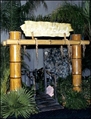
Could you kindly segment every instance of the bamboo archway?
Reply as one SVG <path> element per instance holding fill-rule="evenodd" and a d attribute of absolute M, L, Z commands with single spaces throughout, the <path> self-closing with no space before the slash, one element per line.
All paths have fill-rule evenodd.
<path fill-rule="evenodd" d="M 11 31 L 10 34 L 10 38 L 5 41 L 3 41 L 3 44 L 4 46 L 9 45 L 10 47 L 10 90 L 16 90 L 21 87 L 21 45 L 36 45 L 36 39 L 31 39 L 25 40 L 27 39 L 21 39 L 21 32 L 17 31 Z M 81 58 L 82 60 L 81 49 L 81 45 L 89 45 L 90 41 L 88 40 L 81 40 L 81 34 L 73 34 L 72 36 L 72 40 L 64 40 L 66 39 L 60 40 L 43 39 L 39 40 L 37 39 L 38 46 L 39 45 L 69 45 L 69 43 L 72 47 L 72 74 L 73 88 L 74 90 L 79 91 L 81 90 L 82 76 L 82 63 Z"/>

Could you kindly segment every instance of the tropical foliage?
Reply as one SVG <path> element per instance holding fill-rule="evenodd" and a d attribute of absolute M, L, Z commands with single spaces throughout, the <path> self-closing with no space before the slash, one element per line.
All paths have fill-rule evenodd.
<path fill-rule="evenodd" d="M 85 99 L 83 94 L 80 92 L 75 91 L 71 90 L 67 91 L 65 99 L 65 107 L 71 109 L 83 109 L 88 107 L 88 103 L 86 99 Z"/>
<path fill-rule="evenodd" d="M 26 89 L 22 89 L 15 91 L 11 91 L 8 93 L 6 93 L 8 89 L 9 86 L 7 86 L 9 77 L 9 55 L 8 51 L 9 51 L 8 47 L 1 47 L 0 45 L 1 55 L 0 53 L 1 63 L 1 67 L 0 72 L 2 75 L 0 76 L 1 82 L 1 106 L 1 116 L 4 118 L 6 118 L 10 116 L 15 116 L 16 118 L 21 116 L 25 118 L 28 118 L 30 115 L 31 114 L 37 113 L 37 109 L 34 98 L 34 93 L 31 91 L 28 92 Z M 22 6 L 20 0 L 18 1 L 10 0 L 12 1 L 3 1 L 1 5 L 1 9 L 2 8 L 0 12 L 1 14 L 1 21 L 0 25 L 2 29 L 3 30 L 7 31 L 20 30 L 20 25 L 23 24 L 26 19 L 34 19 L 33 12 L 33 10 L 37 8 L 40 3 L 43 2 L 45 7 L 46 5 L 43 0 L 41 1 L 35 0 L 37 1 L 31 0 L 27 0 L 27 2 L 23 5 Z M 53 13 L 43 17 L 41 16 L 35 19 L 37 20 L 52 21 L 63 22 L 67 22 L 71 23 L 74 30 L 74 33 L 78 33 L 85 34 L 88 28 L 89 30 L 90 28 L 87 23 L 89 23 L 89 17 L 86 17 L 86 12 L 88 16 L 88 14 L 85 10 L 85 14 L 84 16 L 82 7 L 74 5 L 72 5 L 68 3 L 67 3 L 53 11 Z M 63 79 L 59 78 L 58 81 L 57 94 L 58 92 L 58 99 L 60 103 L 65 103 L 65 106 L 69 108 L 77 108 L 75 109 L 85 108 L 89 105 L 88 104 L 86 100 L 89 99 L 90 95 L 89 96 L 90 89 L 88 92 L 88 88 L 91 81 L 89 77 L 89 82 L 88 80 L 84 80 L 82 85 L 83 87 L 83 92 L 79 93 L 77 92 L 73 92 L 72 87 L 71 78 L 67 77 L 67 79 Z"/>
<path fill-rule="evenodd" d="M 91 41 L 91 27 L 90 12 L 89 13 L 90 9 L 90 1 L 88 0 L 84 0 L 83 2 L 82 0 L 82 5 L 70 4 L 72 3 L 64 2 L 65 3 L 61 6 L 60 6 L 52 12 L 52 13 L 42 17 L 40 14 L 36 19 L 38 22 L 38 20 L 47 21 L 66 23 L 70 23 L 71 24 L 73 29 L 74 29 L 74 32 L 71 33 L 80 34 L 82 35 L 82 39 L 89 40 Z M 83 71 L 86 67 L 87 68 L 91 69 L 91 44 L 88 46 L 86 46 L 85 55 L 85 57 L 83 57 L 82 62 L 83 66 L 82 64 L 82 69 Z"/>
<path fill-rule="evenodd" d="M 0 24 L 2 32 L 3 30 L 7 32 L 7 31 L 11 31 L 12 29 L 12 31 L 16 30 L 14 31 L 20 30 L 20 25 L 24 23 L 24 19 L 25 20 L 29 18 L 33 19 L 33 10 L 35 10 L 41 3 L 44 4 L 45 8 L 47 8 L 46 4 L 45 4 L 44 0 L 38 1 L 39 0 L 32 1 L 34 0 L 29 0 L 23 5 L 21 4 L 21 0 L 15 1 L 16 0 L 12 0 L 8 1 L 2 1 L 1 3 L 1 7 L 0 11 L 1 15 L 1 20 Z M 0 54 L 1 52 L 0 57 L 1 61 L 0 72 L 1 76 L 0 74 L 1 83 L 0 83 L 2 91 L 0 92 L 6 92 L 8 88 L 6 85 L 9 84 L 6 82 L 9 82 L 9 69 L 10 71 L 9 66 L 9 48 L 8 46 L 4 47 L 1 44 L 0 47 Z M 27 69 L 25 70 L 29 70 L 29 69 L 28 65 L 24 62 L 24 56 L 28 58 L 30 61 L 30 56 L 26 51 L 26 54 L 23 48 L 23 47 L 20 48 L 22 48 L 21 52 L 22 56 L 21 54 L 22 60 L 22 68 Z"/>
<path fill-rule="evenodd" d="M 90 76 L 83 78 L 82 83 L 82 91 L 84 96 L 87 100 L 91 99 L 91 76 Z M 91 102 L 90 101 L 90 103 L 91 103 Z"/>
<path fill-rule="evenodd" d="M 91 9 L 90 4 L 91 4 L 89 0 L 85 0 L 82 5 L 83 11 L 83 15 L 85 16 L 86 20 L 87 24 L 86 22 L 84 29 L 85 29 L 85 34 L 84 35 L 88 37 L 90 41 L 91 39 L 91 26 L 90 13 Z"/>
<path fill-rule="evenodd" d="M 90 12 L 90 6 L 89 8 L 90 1 L 88 0 L 84 0 L 81 5 L 79 4 L 80 5 L 75 4 L 72 4 L 66 1 L 65 1 L 63 5 L 61 5 L 57 8 L 51 13 L 47 15 L 42 17 L 40 14 L 36 19 L 37 20 L 48 21 L 66 23 L 70 23 L 72 26 L 74 30 L 74 33 L 83 34 L 81 35 L 88 36 L 90 40 L 91 30 L 90 19 L 90 15 L 89 10 Z"/>
<path fill-rule="evenodd" d="M 0 63 L 1 61 L 0 66 L 0 78 L 1 82 L 0 85 L 1 89 L 0 94 L 4 93 L 5 94 L 9 87 L 9 76 L 10 72 L 9 63 L 9 47 L 8 46 L 6 47 L 2 47 L 4 46 L 0 45 Z"/>
<path fill-rule="evenodd" d="M 87 108 L 90 104 L 91 103 L 87 103 L 89 102 L 87 101 L 91 99 L 90 94 L 91 90 L 90 87 L 91 81 L 91 77 L 85 78 L 87 79 L 83 78 L 82 81 L 82 91 L 78 92 L 73 90 L 72 80 L 72 76 L 70 74 L 68 77 L 64 79 L 65 78 L 58 78 L 57 87 L 57 91 L 58 101 L 61 105 L 62 103 L 64 107 L 71 109 L 80 109 Z"/>
<path fill-rule="evenodd" d="M 27 0 L 25 4 L 22 5 L 21 2 L 21 0 L 15 1 L 16 0 L 12 0 L 8 1 L 3 1 L 1 4 L 1 12 L 0 10 L 1 16 L 1 21 L 0 25 L 2 29 L 3 30 L 8 31 L 12 31 L 16 30 L 14 31 L 20 30 L 20 25 L 21 25 L 23 24 L 25 20 L 32 19 L 34 18 L 33 11 L 36 10 L 39 5 L 41 5 L 41 3 L 43 4 L 46 9 L 47 7 L 47 6 L 45 2 L 44 1 L 44 0 L 39 1 L 37 0 Z"/>
<path fill-rule="evenodd" d="M 8 46 L 4 47 L 1 44 L 0 46 L 0 57 L 1 61 L 0 72 L 1 75 L 0 76 L 1 83 L 0 84 L 1 88 L 1 92 L 0 94 L 1 98 L 0 103 L 1 101 L 1 115 L 3 118 L 7 118 L 12 117 L 12 116 L 17 118 L 21 116 L 21 117 L 28 118 L 30 115 L 31 114 L 37 113 L 37 109 L 36 104 L 34 98 L 34 92 L 33 90 L 29 91 L 25 90 L 27 89 L 22 89 L 15 91 L 10 91 L 8 94 L 7 91 L 9 88 L 9 70 L 9 48 Z M 1 14 L 1 20 L 0 24 L 2 32 L 3 31 L 15 31 L 20 30 L 20 25 L 23 24 L 26 19 L 31 18 L 32 20 L 33 16 L 33 10 L 37 8 L 43 2 L 45 7 L 46 5 L 44 1 L 44 0 L 39 1 L 37 0 L 29 0 L 23 5 L 21 5 L 21 1 L 19 0 L 17 1 L 12 0 L 8 1 L 2 1 L 1 6 L 0 12 Z M 26 55 L 29 59 L 30 59 L 29 55 L 22 50 L 22 54 Z M 25 65 L 23 61 L 22 65 L 25 69 Z"/>
<path fill-rule="evenodd" d="M 79 30 L 83 31 L 82 30 L 81 26 L 85 24 L 83 24 L 84 22 L 82 15 L 81 17 L 81 12 L 82 12 L 81 8 L 80 8 L 76 5 L 71 5 L 70 3 L 66 3 L 62 6 L 61 6 L 55 10 L 52 14 L 51 20 L 54 21 L 67 23 L 68 22 L 69 24 L 70 22 L 73 28 L 75 33 L 81 31 Z M 78 29 L 78 31 L 75 30 Z M 79 11 L 79 15 L 78 13 Z"/>
<path fill-rule="evenodd" d="M 34 99 L 34 95 L 33 90 L 31 90 L 29 91 L 23 88 L 20 89 L 16 90 L 18 91 L 10 91 L 10 92 L 6 94 L 1 96 L 1 116 L 5 119 L 9 117 L 13 117 L 15 118 L 22 117 L 27 118 L 32 114 L 34 114 L 38 112 L 38 110 Z"/>
<path fill-rule="evenodd" d="M 0 63 L 1 61 L 0 66 L 0 78 L 1 82 L 0 85 L 1 89 L 0 94 L 4 94 L 2 93 L 6 94 L 6 93 L 9 89 L 10 75 L 10 66 L 9 63 L 10 57 L 9 53 L 10 55 L 9 50 L 9 46 L 4 46 L 0 45 Z M 30 61 L 30 55 L 26 52 L 25 54 L 23 50 L 22 49 L 21 58 L 22 56 L 21 66 L 22 64 L 21 69 L 24 69 L 29 70 L 29 69 L 28 65 L 24 62 L 23 58 L 24 54 Z"/>

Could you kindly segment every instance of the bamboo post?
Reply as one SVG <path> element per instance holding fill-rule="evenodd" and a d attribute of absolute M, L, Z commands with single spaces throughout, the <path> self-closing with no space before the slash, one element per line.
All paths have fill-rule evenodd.
<path fill-rule="evenodd" d="M 20 53 L 21 47 L 19 44 L 14 44 L 16 45 L 13 44 L 11 45 L 10 46 L 10 90 L 16 90 L 21 87 L 21 53 L 20 55 L 21 51 Z M 21 33 L 18 31 L 11 31 L 10 34 L 10 39 L 13 40 L 19 40 L 21 36 Z"/>
<path fill-rule="evenodd" d="M 81 45 L 79 44 L 77 45 L 72 45 L 72 78 L 73 86 L 73 90 L 78 91 L 78 92 L 81 91 L 82 76 L 82 67 L 81 54 Z M 81 34 L 73 34 L 72 36 L 72 40 L 77 41 L 81 41 Z"/>

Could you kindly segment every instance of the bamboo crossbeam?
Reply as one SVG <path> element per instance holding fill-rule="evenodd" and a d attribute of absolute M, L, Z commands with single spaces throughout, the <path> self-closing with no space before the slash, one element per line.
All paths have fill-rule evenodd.
<path fill-rule="evenodd" d="M 52 40 L 44 39 L 46 40 L 43 39 L 41 40 L 37 40 L 38 45 L 70 45 L 68 44 L 73 45 L 89 45 L 90 43 L 90 41 L 88 40 L 81 40 L 77 41 L 71 40 Z M 7 39 L 5 42 L 4 40 L 2 44 L 5 46 L 8 45 L 18 45 L 16 44 L 23 45 L 36 45 L 36 41 L 31 39 L 25 40 L 26 39 L 15 40 L 11 39 L 13 40 L 10 39 Z"/>

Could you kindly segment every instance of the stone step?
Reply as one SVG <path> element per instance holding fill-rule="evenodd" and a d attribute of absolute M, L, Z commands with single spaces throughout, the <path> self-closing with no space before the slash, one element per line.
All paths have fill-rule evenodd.
<path fill-rule="evenodd" d="M 48 94 L 42 94 L 44 93 L 40 94 L 37 96 L 36 97 L 36 103 L 39 110 L 39 112 L 50 111 L 54 110 L 63 109 L 63 105 L 62 107 L 58 102 L 56 102 L 54 98 L 49 96 Z"/>

